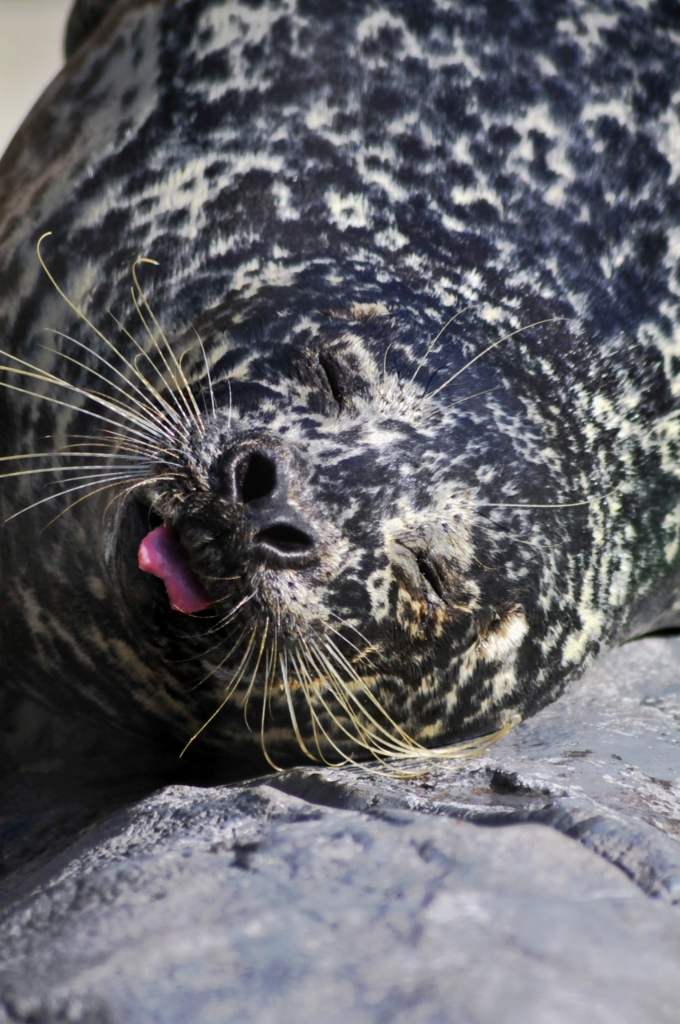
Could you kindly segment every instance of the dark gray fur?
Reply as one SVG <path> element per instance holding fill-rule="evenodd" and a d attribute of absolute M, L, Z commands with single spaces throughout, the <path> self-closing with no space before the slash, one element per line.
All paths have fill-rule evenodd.
<path fill-rule="evenodd" d="M 64 52 L 67 59 L 88 39 L 99 26 L 106 15 L 113 6 L 113 0 L 77 0 L 71 11 L 67 25 L 64 40 Z"/>
<path fill-rule="evenodd" d="M 350 691 L 360 679 L 356 713 L 429 746 L 490 731 L 551 701 L 599 651 L 645 629 L 677 623 L 680 507 L 678 464 L 680 189 L 680 21 L 671 4 L 396 0 L 384 3 L 191 0 L 169 3 L 120 0 L 74 55 L 11 146 L 0 168 L 0 323 L 6 349 L 79 386 L 106 390 L 96 354 L 85 371 L 45 348 L 53 328 L 112 358 L 103 341 L 61 300 L 38 265 L 35 243 L 49 229 L 42 251 L 58 282 L 94 323 L 132 358 L 135 350 L 107 312 L 144 340 L 130 294 L 130 264 L 141 254 L 162 264 L 138 269 L 151 306 L 184 361 L 204 423 L 175 439 L 179 454 L 152 453 L 139 470 L 147 482 L 125 500 L 103 490 L 47 526 L 66 499 L 38 507 L 3 528 L 0 654 L 4 668 L 41 696 L 78 712 L 100 712 L 131 728 L 186 739 L 219 705 L 246 647 L 227 655 L 240 633 L 256 636 L 244 677 L 254 729 L 262 720 L 268 749 L 284 754 L 295 746 L 280 657 L 306 664 L 307 683 L 292 670 L 291 699 L 304 740 L 313 748 L 312 712 L 326 731 L 322 751 L 372 749 L 322 682 L 329 657 Z M 136 548 L 155 515 L 176 526 L 195 570 L 221 609 L 249 601 L 222 633 L 207 614 L 194 620 L 170 611 L 162 585 L 136 570 Z M 0 407 L 4 453 L 52 451 L 77 434 L 97 435 L 98 421 L 8 390 Z M 280 483 L 257 508 L 240 494 L 239 469 L 254 452 L 265 453 Z M 236 701 L 203 734 L 222 751 L 247 750 L 253 742 Z M 281 523 L 310 539 L 307 551 L 276 565 L 256 538 Z M 43 476 L 8 479 L 1 493 L 5 516 L 47 495 Z M 8 375 L 6 381 L 65 400 L 54 384 Z M 82 360 L 83 349 L 56 339 L 63 353 Z M 213 409 L 200 335 L 218 408 Z M 262 708 L 265 675 L 273 701 Z"/>

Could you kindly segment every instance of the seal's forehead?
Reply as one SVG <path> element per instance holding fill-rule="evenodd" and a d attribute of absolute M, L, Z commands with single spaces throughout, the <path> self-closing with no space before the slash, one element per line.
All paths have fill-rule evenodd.
<path fill-rule="evenodd" d="M 163 269 L 147 286 L 165 310 L 166 322 L 184 323 L 211 307 L 228 305 L 234 323 L 257 314 L 275 316 L 284 308 L 328 308 L 349 301 L 415 307 L 441 321 L 462 297 L 490 320 L 518 327 L 538 307 L 582 317 L 588 329 L 614 337 L 624 324 L 660 340 L 667 326 L 657 300 L 663 292 L 672 317 L 678 302 L 672 275 L 680 245 L 680 214 L 672 196 L 680 168 L 678 105 L 680 45 L 661 19 L 635 3 L 595 11 L 575 5 L 452 3 L 321 4 L 292 0 L 252 3 L 182 0 L 172 5 L 122 3 L 105 39 L 101 32 L 80 50 L 49 97 L 49 112 L 39 108 L 5 162 L 5 182 L 20 176 L 23 211 L 38 231 L 57 218 L 73 290 L 86 289 L 94 278 L 102 304 L 126 303 L 128 263 L 138 252 L 163 258 Z M 41 126 L 41 165 L 59 163 L 49 182 L 36 169 L 35 136 Z M 15 210 L 5 207 L 3 237 L 10 241 Z"/>

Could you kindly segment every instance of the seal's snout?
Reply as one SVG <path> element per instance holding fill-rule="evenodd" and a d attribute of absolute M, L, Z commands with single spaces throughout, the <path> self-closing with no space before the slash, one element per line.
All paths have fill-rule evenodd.
<path fill-rule="evenodd" d="M 311 526 L 289 500 L 292 468 L 278 453 L 264 449 L 255 449 L 242 454 L 233 464 L 233 489 L 235 502 L 242 506 L 251 528 L 247 554 L 267 566 L 292 568 L 307 564 L 315 554 L 316 542 Z"/>

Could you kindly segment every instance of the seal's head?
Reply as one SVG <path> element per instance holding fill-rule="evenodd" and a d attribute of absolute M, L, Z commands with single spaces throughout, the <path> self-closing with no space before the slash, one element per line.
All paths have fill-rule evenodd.
<path fill-rule="evenodd" d="M 181 343 L 164 348 L 166 390 L 146 388 L 153 415 L 144 427 L 148 439 L 132 444 L 143 463 L 142 480 L 111 513 L 106 547 L 119 598 L 142 646 L 150 645 L 187 682 L 187 700 L 196 702 L 205 737 L 223 746 L 243 742 L 243 712 L 274 758 L 296 749 L 322 758 L 416 753 L 421 748 L 502 728 L 517 707 L 518 659 L 529 630 L 525 596 L 537 583 L 527 571 L 526 541 L 513 541 L 501 519 L 514 514 L 501 503 L 490 509 L 479 504 L 480 480 L 490 473 L 505 440 L 490 428 L 488 403 L 478 400 L 491 371 L 466 369 L 470 379 L 452 402 L 450 381 L 423 373 L 424 343 L 413 358 L 413 324 L 400 323 L 378 304 L 272 328 L 273 338 L 235 365 L 236 344 L 209 368 L 194 338 L 195 364 L 173 361 Z"/>

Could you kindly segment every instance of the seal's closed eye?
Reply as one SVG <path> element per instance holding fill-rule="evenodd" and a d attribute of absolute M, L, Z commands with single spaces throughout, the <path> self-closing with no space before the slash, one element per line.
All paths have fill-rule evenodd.
<path fill-rule="evenodd" d="M 353 367 L 349 361 L 332 352 L 327 351 L 319 353 L 319 363 L 325 375 L 331 393 L 340 410 L 345 408 L 352 397 L 370 397 L 370 387 L 368 383 L 361 375 L 357 368 Z"/>

